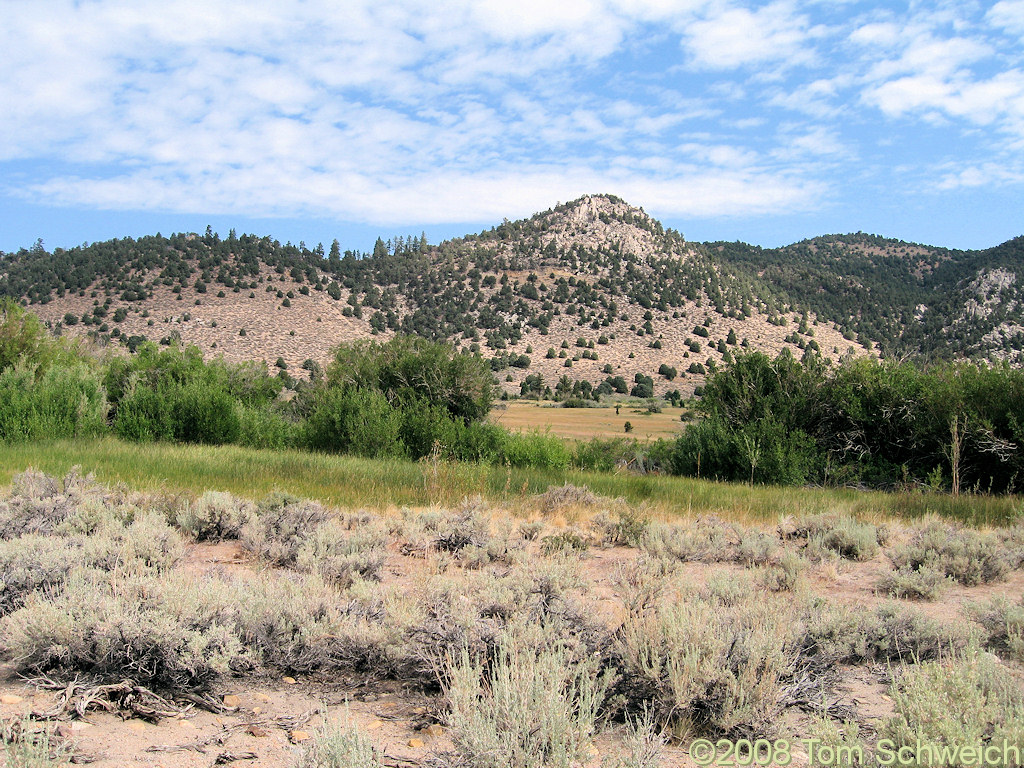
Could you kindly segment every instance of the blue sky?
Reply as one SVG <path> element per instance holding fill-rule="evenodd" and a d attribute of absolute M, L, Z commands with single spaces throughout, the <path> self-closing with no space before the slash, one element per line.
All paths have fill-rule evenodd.
<path fill-rule="evenodd" d="M 1024 0 L 895 3 L 834 0 L 485 0 L 347 1 L 106 0 L 0 0 L 0 250 L 14 250 L 42 238 L 48 247 L 150 233 L 234 229 L 312 245 L 338 238 L 344 248 L 369 249 L 376 237 L 425 231 L 432 242 L 518 218 L 590 192 L 614 192 L 695 240 L 736 239 L 771 246 L 830 232 L 864 231 L 950 247 L 982 248 L 1024 233 Z"/>

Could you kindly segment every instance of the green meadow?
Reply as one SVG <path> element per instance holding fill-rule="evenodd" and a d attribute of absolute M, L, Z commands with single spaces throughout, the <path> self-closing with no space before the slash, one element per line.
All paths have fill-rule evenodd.
<path fill-rule="evenodd" d="M 766 486 L 716 482 L 675 476 L 508 467 L 471 463 L 421 460 L 371 459 L 293 450 L 254 449 L 237 446 L 206 446 L 163 443 L 132 443 L 108 438 L 0 444 L 0 482 L 8 485 L 15 474 L 31 467 L 58 477 L 76 465 L 105 483 L 124 483 L 131 488 L 197 495 L 212 488 L 257 500 L 276 490 L 342 507 L 377 509 L 406 506 L 453 505 L 469 495 L 513 505 L 556 485 L 569 483 L 670 516 L 716 515 L 738 520 L 765 520 L 827 512 L 849 513 L 862 518 L 917 518 L 932 515 L 981 526 L 1008 524 L 1024 512 L 1024 500 L 1017 496 L 868 491 L 857 489 Z"/>

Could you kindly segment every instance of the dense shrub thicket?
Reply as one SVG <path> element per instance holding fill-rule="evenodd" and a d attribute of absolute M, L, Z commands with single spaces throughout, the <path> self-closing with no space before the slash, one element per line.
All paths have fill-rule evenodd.
<path fill-rule="evenodd" d="M 708 378 L 699 407 L 706 418 L 689 428 L 673 447 L 672 470 L 678 474 L 766 483 L 819 483 L 882 486 L 916 483 L 949 490 L 1014 491 L 1024 480 L 1024 372 L 1002 365 L 994 367 L 965 363 L 921 367 L 859 358 L 831 368 L 812 355 L 800 363 L 785 352 L 773 360 L 761 353 L 739 354 L 733 364 Z"/>
<path fill-rule="evenodd" d="M 169 441 L 274 448 L 292 447 L 365 456 L 419 459 L 428 456 L 547 468 L 566 468 L 574 457 L 564 442 L 545 434 L 513 434 L 484 420 L 491 408 L 493 379 L 490 364 L 479 356 L 456 352 L 452 346 L 419 338 L 396 337 L 385 343 L 365 341 L 339 345 L 325 373 L 308 382 L 293 383 L 294 397 L 282 397 L 284 382 L 259 363 L 229 364 L 222 359 L 204 360 L 198 348 L 141 343 L 133 354 L 99 359 L 63 338 L 53 338 L 36 318 L 12 302 L 0 307 L 0 440 L 8 441 L 113 435 L 129 441 Z M 584 451 L 590 456 L 596 449 L 592 444 Z"/>
<path fill-rule="evenodd" d="M 198 348 L 141 343 L 133 354 L 99 358 L 65 338 L 53 338 L 34 316 L 12 302 L 0 306 L 0 440 L 10 441 L 115 435 L 130 441 L 169 441 L 274 448 L 290 447 L 374 457 L 421 459 L 426 456 L 541 468 L 634 469 L 757 483 L 802 484 L 925 485 L 934 489 L 1014 492 L 1024 477 L 1024 370 L 964 363 L 926 367 L 858 359 L 831 366 L 812 354 L 799 361 L 785 351 L 773 360 L 761 353 L 738 354 L 732 364 L 709 376 L 697 408 L 704 416 L 674 442 L 593 441 L 572 446 L 547 434 L 513 434 L 485 420 L 493 402 L 493 374 L 488 360 L 427 339 L 397 336 L 386 342 L 362 341 L 337 346 L 330 364 L 310 381 L 293 382 L 283 397 L 284 381 L 261 364 L 204 360 Z"/>

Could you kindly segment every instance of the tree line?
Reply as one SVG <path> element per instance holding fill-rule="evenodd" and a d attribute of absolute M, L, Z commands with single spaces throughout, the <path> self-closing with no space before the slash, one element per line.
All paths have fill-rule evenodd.
<path fill-rule="evenodd" d="M 697 408 L 704 418 L 688 428 L 671 450 L 671 471 L 678 474 L 757 483 L 855 485 L 875 487 L 903 487 L 913 484 L 951 491 L 1015 492 L 1024 480 L 1024 372 L 1004 364 L 994 366 L 963 362 L 924 366 L 860 358 L 831 367 L 812 355 L 799 362 L 787 351 L 772 359 L 760 352 L 738 354 L 733 363 L 709 377 Z"/>
<path fill-rule="evenodd" d="M 132 354 L 97 354 L 81 341 L 52 336 L 39 320 L 12 301 L 0 305 L 0 439 L 6 441 L 43 440 L 112 435 L 131 441 L 167 441 L 208 444 L 237 444 L 259 448 L 294 448 L 365 456 L 417 459 L 433 454 L 450 459 L 484 461 L 515 466 L 566 467 L 572 459 L 569 447 L 550 435 L 516 435 L 486 421 L 494 395 L 490 364 L 480 356 L 456 351 L 451 345 L 401 335 L 386 342 L 367 340 L 337 346 L 330 364 L 282 396 L 284 382 L 262 363 L 231 364 L 220 358 L 205 360 L 198 348 L 142 342 Z"/>

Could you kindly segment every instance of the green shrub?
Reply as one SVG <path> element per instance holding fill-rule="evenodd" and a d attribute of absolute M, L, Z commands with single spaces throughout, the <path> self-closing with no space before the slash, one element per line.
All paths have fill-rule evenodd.
<path fill-rule="evenodd" d="M 1005 598 L 1000 597 L 985 603 L 971 606 L 972 617 L 983 626 L 988 635 L 986 645 L 1001 654 L 1024 663 L 1024 598 L 1017 602 L 1011 602 Z"/>
<path fill-rule="evenodd" d="M 635 452 L 637 447 L 635 441 L 622 438 L 615 438 L 607 439 L 593 438 L 588 441 L 577 441 L 574 446 L 572 464 L 576 467 L 585 470 L 608 472 L 613 471 L 619 466 L 635 456 Z"/>
<path fill-rule="evenodd" d="M 479 356 L 458 353 L 451 345 L 408 336 L 397 336 L 384 343 L 364 340 L 340 345 L 334 351 L 334 358 L 326 372 L 328 383 L 334 387 L 351 387 L 382 393 L 391 404 L 421 400 L 445 407 L 454 419 L 470 422 L 483 419 L 490 410 L 493 396 L 492 374 L 489 363 Z"/>
<path fill-rule="evenodd" d="M 39 375 L 38 371 L 19 367 L 9 367 L 0 374 L 0 441 L 47 440 L 76 437 L 93 437 L 105 433 L 108 407 L 105 391 L 98 375 L 83 362 L 65 366 L 52 366 Z"/>
<path fill-rule="evenodd" d="M 660 723 L 668 725 L 677 736 L 770 736 L 782 708 L 786 682 L 795 670 L 798 654 L 797 638 L 791 630 L 793 622 L 787 611 L 756 597 L 724 602 L 713 596 L 691 591 L 683 596 L 660 599 L 652 606 L 630 614 L 617 633 L 615 652 L 622 678 L 617 693 L 625 697 L 628 706 L 641 711 L 646 704 L 653 707 Z"/>
<path fill-rule="evenodd" d="M 237 444 L 255 448 L 279 450 L 296 446 L 300 438 L 300 427 L 269 408 L 236 404 L 236 413 L 239 426 Z"/>
<path fill-rule="evenodd" d="M 485 422 L 472 422 L 463 426 L 459 426 L 455 443 L 452 447 L 452 454 L 455 459 L 463 461 L 475 461 L 487 463 L 501 463 L 503 459 L 503 446 L 507 436 L 507 431 L 496 425 Z"/>
<path fill-rule="evenodd" d="M 536 432 L 530 433 L 507 433 L 502 449 L 502 460 L 514 467 L 528 467 L 538 469 L 565 469 L 569 464 L 572 455 L 564 441 L 555 436 Z"/>
<path fill-rule="evenodd" d="M 890 690 L 896 712 L 895 716 L 884 722 L 879 729 L 879 737 L 894 742 L 896 748 L 907 746 L 923 754 L 923 748 L 931 748 L 935 765 L 951 764 L 938 758 L 940 748 L 994 747 L 998 760 L 985 764 L 1005 766 L 1019 765 L 1019 759 L 1024 750 L 1024 694 L 1019 686 L 997 661 L 973 647 L 947 660 L 931 662 L 901 669 Z M 1002 760 L 1005 746 L 1017 747 L 1017 759 Z"/>
<path fill-rule="evenodd" d="M 974 586 L 1004 579 L 1009 569 L 1009 558 L 1005 547 L 998 536 L 939 522 L 931 522 L 915 533 L 911 542 L 898 548 L 889 555 L 893 563 L 899 569 L 919 570 L 926 568 L 939 572 L 966 586 Z"/>
<path fill-rule="evenodd" d="M 878 590 L 892 597 L 928 600 L 935 600 L 952 580 L 941 572 L 933 568 L 925 566 L 916 570 L 905 567 L 890 571 L 880 579 L 877 586 Z"/>
<path fill-rule="evenodd" d="M 384 768 L 384 764 L 374 749 L 370 740 L 355 727 L 347 724 L 335 723 L 326 726 L 320 730 L 313 741 L 303 752 L 299 760 L 295 763 L 294 768 Z"/>
<path fill-rule="evenodd" d="M 410 458 L 418 459 L 430 454 L 436 443 L 445 454 L 452 453 L 459 439 L 462 423 L 455 421 L 445 407 L 417 400 L 404 404 L 401 410 L 402 423 L 400 430 L 400 438 Z"/>
<path fill-rule="evenodd" d="M 469 766 L 516 766 L 520 768 L 572 768 L 586 756 L 609 679 L 600 673 L 594 657 L 576 659 L 560 647 L 535 648 L 509 634 L 499 641 L 492 662 L 487 665 L 474 661 L 466 648 L 449 663 L 445 677 L 445 692 L 450 705 L 448 718 L 458 764 Z"/>
<path fill-rule="evenodd" d="M 317 391 L 312 410 L 303 426 L 304 445 L 314 450 L 354 454 L 373 458 L 405 455 L 405 447 L 401 439 L 403 420 L 402 413 L 391 405 L 383 394 L 377 391 L 350 387 L 327 387 Z"/>

